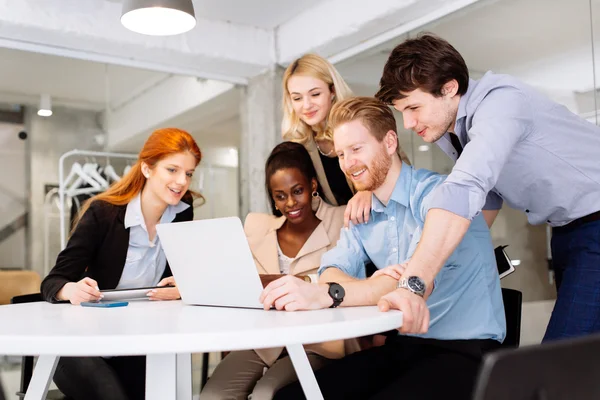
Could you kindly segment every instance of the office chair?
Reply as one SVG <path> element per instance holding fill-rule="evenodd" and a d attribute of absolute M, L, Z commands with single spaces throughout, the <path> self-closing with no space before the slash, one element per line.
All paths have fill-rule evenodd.
<path fill-rule="evenodd" d="M 600 334 L 581 338 L 564 340 L 552 343 L 525 347 L 513 350 L 501 350 L 490 353 L 486 356 L 476 384 L 474 400 L 561 400 L 565 399 L 578 400 L 600 399 L 600 342 Z"/>
<path fill-rule="evenodd" d="M 0 383 L 0 400 L 5 400 L 4 390 L 3 389 L 1 381 Z"/>

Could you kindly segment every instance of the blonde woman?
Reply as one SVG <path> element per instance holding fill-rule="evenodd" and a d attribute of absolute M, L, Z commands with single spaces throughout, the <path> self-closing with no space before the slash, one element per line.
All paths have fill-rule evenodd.
<path fill-rule="evenodd" d="M 350 220 L 354 223 L 368 222 L 371 208 L 371 192 L 356 192 L 350 177 L 341 171 L 333 144 L 332 133 L 327 124 L 328 116 L 333 105 L 337 102 L 353 96 L 352 92 L 333 65 L 323 58 L 314 54 L 306 54 L 293 62 L 285 71 L 283 79 L 283 111 L 282 132 L 284 140 L 302 144 L 308 151 L 317 174 L 318 181 L 326 201 L 335 206 L 347 204 L 344 221 Z M 404 152 L 399 149 L 399 154 L 404 161 L 410 164 Z"/>

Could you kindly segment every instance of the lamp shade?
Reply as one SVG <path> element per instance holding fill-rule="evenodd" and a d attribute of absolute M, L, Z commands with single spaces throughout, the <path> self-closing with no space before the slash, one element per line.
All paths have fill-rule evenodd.
<path fill-rule="evenodd" d="M 157 36 L 166 36 L 180 34 L 191 30 L 196 24 L 195 15 L 192 0 L 124 0 L 123 3 L 121 22 L 126 28 L 132 31 L 143 34 Z"/>

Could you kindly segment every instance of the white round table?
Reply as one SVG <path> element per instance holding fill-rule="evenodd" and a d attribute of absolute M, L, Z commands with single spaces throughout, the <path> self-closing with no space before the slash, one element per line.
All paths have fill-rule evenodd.
<path fill-rule="evenodd" d="M 112 308 L 93 308 L 41 302 L 0 306 L 0 355 L 39 355 L 38 361 L 26 396 L 27 400 L 44 398 L 60 356 L 110 356 L 147 355 L 146 388 L 147 399 L 191 399 L 191 353 L 240 350 L 274 347 L 286 347 L 305 393 L 308 399 L 323 399 L 302 345 L 306 344 L 357 337 L 391 330 L 402 326 L 402 313 L 397 311 L 382 313 L 375 307 L 355 307 L 296 312 L 265 311 L 261 310 L 194 306 L 185 305 L 180 301 L 152 302 L 144 300 L 130 302 L 128 307 Z"/>

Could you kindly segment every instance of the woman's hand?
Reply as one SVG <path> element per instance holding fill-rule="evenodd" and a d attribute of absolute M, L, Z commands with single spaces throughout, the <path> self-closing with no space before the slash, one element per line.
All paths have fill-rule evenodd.
<path fill-rule="evenodd" d="M 180 299 L 180 294 L 175 282 L 173 276 L 162 279 L 157 286 L 163 286 L 166 288 L 154 289 L 150 290 L 146 295 L 150 300 L 175 300 Z"/>
<path fill-rule="evenodd" d="M 90 278 L 86 277 L 79 281 L 66 283 L 57 293 L 55 297 L 59 300 L 67 300 L 71 302 L 71 304 L 78 305 L 83 302 L 92 302 L 100 300 L 104 297 L 99 290 L 97 282 Z"/>
<path fill-rule="evenodd" d="M 372 202 L 372 191 L 358 191 L 347 204 L 344 215 L 344 225 L 347 229 L 350 220 L 354 225 L 358 224 L 367 223 L 369 220 Z"/>

